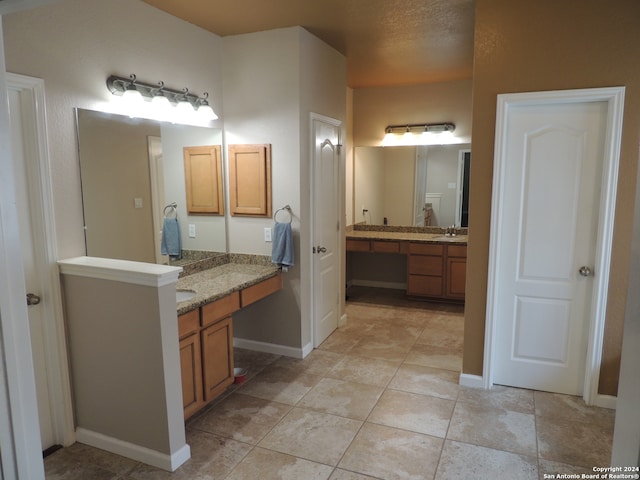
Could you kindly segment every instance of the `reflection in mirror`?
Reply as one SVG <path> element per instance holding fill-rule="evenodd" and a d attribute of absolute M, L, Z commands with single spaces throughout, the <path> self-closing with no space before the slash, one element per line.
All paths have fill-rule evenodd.
<path fill-rule="evenodd" d="M 156 121 L 80 109 L 76 109 L 77 128 L 87 255 L 101 257 L 156 263 L 176 263 L 160 253 L 161 235 L 165 205 L 176 202 L 183 251 L 201 257 L 203 252 L 226 253 L 225 216 L 187 216 L 183 154 L 183 147 L 188 146 L 222 145 L 222 131 L 218 129 L 161 123 Z"/>
<path fill-rule="evenodd" d="M 354 177 L 354 223 L 359 224 L 415 226 L 437 226 L 444 227 L 453 225 L 464 227 L 468 227 L 468 183 L 471 144 L 382 147 L 356 147 L 355 152 Z"/>

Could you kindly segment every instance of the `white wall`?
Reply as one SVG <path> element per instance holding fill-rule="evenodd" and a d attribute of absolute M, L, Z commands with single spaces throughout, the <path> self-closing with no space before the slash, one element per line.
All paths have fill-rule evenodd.
<path fill-rule="evenodd" d="M 59 3 L 5 16 L 3 20 L 7 70 L 44 79 L 50 154 L 54 175 L 52 179 L 59 258 L 66 258 L 84 254 L 84 240 L 82 228 L 82 210 L 73 107 L 125 113 L 106 87 L 106 78 L 112 74 L 126 76 L 134 72 L 140 80 L 151 83 L 163 80 L 168 87 L 181 88 L 186 86 L 194 93 L 210 92 L 210 102 L 221 118 L 222 81 L 221 76 L 221 41 L 219 37 L 158 10 L 142 2 L 126 0 L 68 0 Z M 222 125 L 220 121 L 211 125 Z"/>
<path fill-rule="evenodd" d="M 310 113 L 314 112 L 344 120 L 346 104 L 346 69 L 344 57 L 299 26 L 224 38 L 224 93 L 225 139 L 227 145 L 238 143 L 270 143 L 272 147 L 272 199 L 274 211 L 285 205 L 290 205 L 294 215 L 293 225 L 296 266 L 284 274 L 284 288 L 282 292 L 234 315 L 234 335 L 247 340 L 285 346 L 300 349 L 310 342 L 310 199 L 309 195 Z M 264 228 L 273 226 L 273 219 L 230 217 L 228 221 L 229 248 L 233 253 L 271 254 L 271 243 L 264 242 Z"/>

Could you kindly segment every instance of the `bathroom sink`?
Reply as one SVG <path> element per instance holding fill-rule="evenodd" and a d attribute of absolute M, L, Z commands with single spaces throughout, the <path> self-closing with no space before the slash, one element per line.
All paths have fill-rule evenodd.
<path fill-rule="evenodd" d="M 441 241 L 447 241 L 454 242 L 460 240 L 458 236 L 448 236 L 443 235 L 439 236 L 432 238 L 432 240 Z"/>
<path fill-rule="evenodd" d="M 189 300 L 195 296 L 196 296 L 196 292 L 191 290 L 177 290 L 176 293 L 176 302 L 178 303 L 183 302 Z"/>

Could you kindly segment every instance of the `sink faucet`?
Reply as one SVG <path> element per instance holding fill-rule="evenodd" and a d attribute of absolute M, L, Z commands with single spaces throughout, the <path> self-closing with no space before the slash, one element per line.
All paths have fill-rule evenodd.
<path fill-rule="evenodd" d="M 446 227 L 445 232 L 445 236 L 450 237 L 452 237 L 456 235 L 455 228 L 456 228 L 455 225 L 450 225 L 452 226 Z"/>

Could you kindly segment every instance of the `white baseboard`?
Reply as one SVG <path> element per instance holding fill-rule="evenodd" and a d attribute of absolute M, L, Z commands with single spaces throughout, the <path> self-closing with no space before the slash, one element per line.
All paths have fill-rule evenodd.
<path fill-rule="evenodd" d="M 481 376 L 461 373 L 459 379 L 459 384 L 462 386 L 474 388 L 484 388 L 484 384 L 483 377 Z"/>
<path fill-rule="evenodd" d="M 306 357 L 313 349 L 312 344 L 307 344 L 302 348 L 298 348 L 281 345 L 234 337 L 234 347 L 267 353 L 286 356 L 301 359 Z"/>
<path fill-rule="evenodd" d="M 76 440 L 80 443 L 88 445 L 150 465 L 171 472 L 173 472 L 190 458 L 190 447 L 186 444 L 171 455 L 163 453 L 109 436 L 82 428 L 76 428 Z"/>
<path fill-rule="evenodd" d="M 402 290 L 407 290 L 407 283 L 396 282 L 390 282 L 374 281 L 366 280 L 354 279 L 349 282 L 349 286 L 362 286 L 369 287 L 384 288 Z"/>
<path fill-rule="evenodd" d="M 594 406 L 611 409 L 616 409 L 617 403 L 617 397 L 608 395 L 596 394 L 594 401 Z"/>

